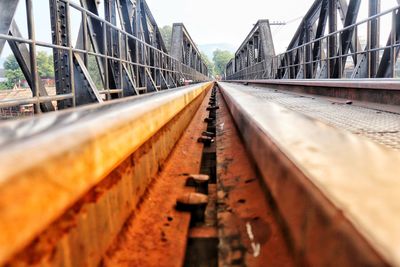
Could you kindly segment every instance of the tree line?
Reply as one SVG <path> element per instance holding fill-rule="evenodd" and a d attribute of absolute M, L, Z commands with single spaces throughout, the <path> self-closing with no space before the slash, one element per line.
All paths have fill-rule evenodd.
<path fill-rule="evenodd" d="M 24 82 L 25 77 L 14 55 L 12 54 L 8 56 L 3 64 L 5 73 L 5 78 L 8 80 L 0 83 L 0 89 L 12 89 L 16 85 L 20 85 L 23 80 Z M 38 72 L 40 78 L 45 79 L 54 79 L 53 57 L 50 53 L 50 55 L 43 51 L 39 51 L 36 56 Z"/>

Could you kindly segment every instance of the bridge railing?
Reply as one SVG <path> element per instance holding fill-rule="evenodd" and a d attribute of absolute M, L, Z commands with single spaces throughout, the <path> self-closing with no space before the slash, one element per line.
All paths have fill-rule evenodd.
<path fill-rule="evenodd" d="M 52 41 L 39 41 L 36 36 L 35 17 L 32 0 L 27 0 L 25 5 L 27 20 L 28 37 L 23 37 L 15 20 L 2 19 L 0 23 L 8 29 L 0 32 L 1 53 L 4 43 L 8 43 L 31 90 L 31 95 L 18 98 L 12 96 L 0 99 L 0 109 L 15 107 L 19 110 L 24 105 L 33 106 L 32 112 L 39 113 L 68 108 L 91 103 L 100 103 L 104 101 L 148 92 L 152 92 L 179 86 L 186 80 L 197 82 L 208 80 L 208 74 L 200 72 L 187 66 L 168 54 L 158 28 L 144 0 L 130 1 L 108 1 L 104 5 L 104 16 L 100 14 L 99 7 L 95 0 L 84 0 L 79 4 L 69 0 L 50 0 L 50 13 Z M 44 83 L 40 75 L 38 67 L 38 51 L 52 49 L 55 79 L 55 92 L 50 90 Z M 73 40 L 72 25 L 76 18 L 80 19 L 80 27 L 77 36 L 77 40 Z M 13 15 L 19 5 L 14 5 L 10 11 Z M 3 7 L 9 3 L 2 3 Z"/>
<path fill-rule="evenodd" d="M 400 78 L 400 66 L 398 58 L 400 47 L 400 5 L 390 9 L 355 23 L 319 37 L 314 36 L 313 39 L 307 42 L 300 40 L 296 46 L 274 57 L 271 63 L 267 66 L 266 60 L 247 67 L 232 74 L 227 76 L 227 80 L 277 79 L 318 79 L 341 78 Z M 387 40 L 383 40 L 385 44 L 380 43 L 380 30 L 385 29 L 389 29 L 389 36 Z M 360 37 L 361 33 L 367 38 L 364 42 Z M 381 21 L 385 21 L 385 23 L 379 27 Z M 271 71 L 268 70 L 270 66 Z"/>

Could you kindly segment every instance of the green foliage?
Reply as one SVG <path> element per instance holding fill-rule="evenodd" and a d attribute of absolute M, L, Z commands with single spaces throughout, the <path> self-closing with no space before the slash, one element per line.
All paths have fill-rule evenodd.
<path fill-rule="evenodd" d="M 4 86 L 8 89 L 12 89 L 15 84 L 19 84 L 20 81 L 24 79 L 24 76 L 22 72 L 14 55 L 9 55 L 5 61 L 4 63 L 5 75 L 6 79 L 7 77 L 7 82 L 4 82 Z"/>
<path fill-rule="evenodd" d="M 3 82 L 0 86 L 0 88 L 7 89 L 12 89 L 15 84 L 19 84 L 23 80 L 25 80 L 25 78 L 14 55 L 9 55 L 4 62 L 5 76 L 7 78 L 7 82 Z M 37 59 L 38 73 L 41 78 L 54 78 L 53 57 L 45 52 L 41 51 L 37 53 Z"/>
<path fill-rule="evenodd" d="M 168 25 L 165 26 L 159 29 L 163 40 L 165 44 L 168 51 L 170 51 L 171 47 L 172 31 L 172 27 Z"/>
<path fill-rule="evenodd" d="M 234 57 L 233 53 L 229 52 L 229 51 L 217 49 L 217 50 L 214 51 L 213 55 L 213 59 L 215 67 L 214 69 L 216 75 L 223 75 L 225 72 L 225 68 L 228 62 Z"/>
<path fill-rule="evenodd" d="M 47 55 L 47 53 L 43 51 L 41 51 L 37 53 L 37 63 L 39 76 L 42 78 L 54 78 L 53 58 L 53 56 L 51 55 Z"/>
<path fill-rule="evenodd" d="M 88 64 L 87 68 L 90 75 L 90 76 L 98 89 L 102 89 L 104 88 L 100 74 L 99 68 L 95 56 L 89 56 L 88 59 Z"/>
<path fill-rule="evenodd" d="M 4 63 L 4 66 L 5 70 L 12 70 L 19 69 L 19 66 L 17 61 L 15 57 L 13 56 L 15 55 L 9 55 L 6 59 Z"/>
<path fill-rule="evenodd" d="M 0 90 L 5 90 L 9 89 L 9 85 L 8 82 L 0 82 Z"/>
<path fill-rule="evenodd" d="M 214 64 L 208 57 L 204 52 L 201 52 L 201 55 L 204 60 L 206 64 L 210 75 L 214 76 L 215 75 L 214 70 Z"/>

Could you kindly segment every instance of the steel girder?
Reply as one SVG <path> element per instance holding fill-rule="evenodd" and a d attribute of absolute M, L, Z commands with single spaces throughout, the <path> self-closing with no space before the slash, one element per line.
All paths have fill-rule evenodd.
<path fill-rule="evenodd" d="M 266 62 L 258 63 L 252 67 L 252 55 L 246 52 L 247 47 L 241 47 L 244 55 L 241 57 L 236 55 L 232 62 L 227 64 L 227 77 L 233 79 L 243 79 L 266 78 L 253 75 L 262 70 L 269 72 L 268 68 L 273 68 L 274 78 L 279 79 L 305 79 L 350 78 L 390 78 L 395 77 L 395 65 L 399 53 L 400 31 L 400 7 L 394 7 L 392 11 L 392 24 L 384 26 L 392 29 L 384 48 L 380 44 L 380 17 L 384 15 L 380 13 L 380 0 L 368 0 L 369 18 L 364 24 L 368 27 L 366 44 L 362 47 L 360 43 L 357 20 L 362 0 L 316 0 L 303 18 L 285 53 L 275 57 L 271 66 Z"/>
<path fill-rule="evenodd" d="M 10 28 L 13 21 L 16 10 L 19 3 L 19 0 L 15 0 L 17 1 L 1 1 L 0 4 L 0 33 L 3 34 L 8 34 Z M 6 40 L 4 39 L 0 39 L 0 54 L 1 54 L 5 44 Z"/>
<path fill-rule="evenodd" d="M 43 96 L 47 96 L 48 94 L 44 85 L 41 81 L 38 81 L 38 95 L 32 80 L 30 53 L 28 48 L 25 43 L 19 43 L 13 40 L 8 40 L 11 49 L 19 65 L 24 76 L 32 91 L 33 96 L 37 95 Z M 0 17 L 2 18 L 0 21 L 0 34 L 7 34 L 14 37 L 22 38 L 20 31 L 17 24 L 14 20 L 14 16 L 18 6 L 19 0 L 13 1 L 4 1 L 0 2 Z M 40 110 L 46 112 L 50 111 L 54 111 L 54 107 L 51 102 L 44 102 L 40 104 Z M 5 39 L 4 39 L 0 39 L 0 56 L 2 52 L 6 41 Z"/>
<path fill-rule="evenodd" d="M 25 78 L 31 89 L 35 88 L 34 87 L 32 79 L 33 76 L 31 70 L 31 66 L 30 53 L 26 44 L 22 43 L 17 43 L 19 42 L 9 40 L 8 42 L 13 53 L 23 73 Z M 9 30 L 9 35 L 16 37 L 22 38 L 22 35 L 15 21 L 13 21 Z M 54 111 L 55 109 L 52 103 L 50 102 L 45 102 L 40 104 L 40 111 L 45 112 Z M 48 96 L 47 91 L 42 81 L 40 79 L 38 82 L 38 91 L 40 96 Z M 31 90 L 34 97 L 36 94 L 35 90 Z"/>
<path fill-rule="evenodd" d="M 232 76 L 235 72 L 235 68 L 234 63 L 235 65 L 235 60 L 233 59 L 231 59 L 226 66 L 225 75 L 227 77 L 228 77 Z"/>
<path fill-rule="evenodd" d="M 252 78 L 270 78 L 271 73 L 272 59 L 275 55 L 275 50 L 272 38 L 271 30 L 270 25 L 268 20 L 259 20 L 255 25 L 239 48 L 235 54 L 235 60 L 228 64 L 226 69 L 226 73 L 233 73 L 258 64 L 261 62 L 265 62 L 267 67 L 266 69 L 252 73 Z"/>
<path fill-rule="evenodd" d="M 185 65 L 191 68 L 204 75 L 208 76 L 208 69 L 206 64 L 202 57 L 201 53 L 192 39 L 189 34 L 185 26 L 181 23 L 174 23 L 172 31 L 171 48 L 171 53 L 172 57 L 176 58 Z M 199 78 L 194 77 L 195 81 Z"/>
<path fill-rule="evenodd" d="M 388 38 L 386 45 L 389 48 L 385 48 L 383 52 L 382 58 L 379 65 L 376 76 L 378 78 L 390 78 L 395 76 L 395 68 L 396 60 L 398 56 L 400 49 L 392 48 L 389 46 L 400 43 L 400 11 L 393 15 L 392 22 L 392 29 Z M 400 4 L 400 0 L 398 0 L 399 5 Z"/>
<path fill-rule="evenodd" d="M 80 4 L 67 0 L 49 0 L 52 41 L 47 43 L 35 41 L 34 22 L 32 0 L 26 0 L 29 38 L 23 38 L 13 17 L 20 1 L 0 1 L 0 32 L 3 36 L 0 40 L 0 53 L 3 49 L 5 41 L 8 42 L 27 81 L 31 88 L 33 97 L 29 99 L 19 100 L 10 100 L 10 103 L 2 103 L 2 107 L 34 103 L 36 112 L 46 112 L 56 110 L 52 103 L 57 102 L 57 110 L 92 103 L 98 103 L 106 100 L 177 87 L 182 79 L 200 81 L 208 80 L 207 68 L 198 50 L 188 33 L 184 29 L 185 43 L 189 40 L 195 53 L 187 65 L 186 56 L 178 59 L 171 57 L 168 53 L 155 20 L 145 0 L 102 0 L 104 15 L 100 15 L 99 9 L 100 2 L 96 0 L 80 0 Z M 37 47 L 43 47 L 52 48 L 56 90 L 56 96 L 49 96 L 44 85 L 39 76 L 36 60 L 36 53 Z M 72 9 L 81 15 L 81 22 L 77 40 L 72 40 Z M 93 71 L 98 73 L 98 77 Z"/>
<path fill-rule="evenodd" d="M 98 102 L 102 102 L 100 95 L 92 80 L 86 67 L 78 54 L 71 51 L 71 49 L 63 49 L 53 48 L 53 56 L 55 72 L 55 77 L 56 91 L 58 95 L 75 93 L 75 99 L 58 100 L 57 105 L 58 109 L 62 109 L 69 108 L 74 106 L 73 101 L 75 100 L 76 104 L 79 105 Z M 52 35 L 53 44 L 67 48 L 72 47 L 70 17 L 70 8 L 66 2 L 55 0 L 50 0 L 50 7 Z"/>
<path fill-rule="evenodd" d="M 354 37 L 354 28 L 350 28 L 350 29 L 343 31 L 340 36 L 341 43 L 340 46 L 341 51 L 338 51 L 340 55 L 346 55 L 351 47 L 358 46 L 358 40 L 354 40 L 353 35 Z M 350 0 L 348 8 L 345 16 L 344 23 L 343 27 L 347 27 L 357 22 L 356 21 L 361 2 L 361 0 Z M 333 69 L 331 77 L 334 78 L 341 78 L 344 69 L 347 61 L 347 57 L 343 57 L 334 61 Z M 353 55 L 353 61 L 356 65 L 357 59 L 357 55 Z"/>

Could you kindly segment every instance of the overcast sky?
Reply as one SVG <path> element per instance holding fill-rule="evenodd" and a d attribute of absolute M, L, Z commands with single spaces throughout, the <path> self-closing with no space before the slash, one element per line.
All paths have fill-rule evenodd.
<path fill-rule="evenodd" d="M 268 19 L 271 21 L 293 21 L 286 26 L 272 26 L 273 37 L 277 52 L 283 52 L 286 47 L 289 43 L 300 22 L 298 18 L 303 16 L 311 6 L 314 0 L 220 0 L 147 0 L 149 6 L 159 26 L 169 25 L 175 22 L 183 22 L 186 26 L 194 41 L 199 44 L 218 43 L 229 43 L 238 47 L 250 31 L 258 19 Z M 382 11 L 394 6 L 396 6 L 396 0 L 381 0 L 382 4 Z M 364 19 L 367 15 L 367 0 L 362 0 L 362 7 L 358 19 Z"/>
<path fill-rule="evenodd" d="M 300 22 L 301 18 L 311 6 L 314 0 L 193 0 L 146 0 L 159 26 L 171 25 L 175 22 L 183 22 L 195 42 L 199 45 L 221 43 L 227 43 L 237 47 L 241 44 L 258 19 L 268 19 L 272 21 L 290 21 L 287 26 L 272 26 L 273 37 L 277 54 L 283 52 L 290 41 Z M 35 17 L 37 40 L 51 42 L 51 35 L 49 9 L 49 0 L 34 0 L 33 4 Z M 15 18 L 19 25 L 24 37 L 27 37 L 26 24 L 25 1 L 20 2 Z M 73 35 L 77 35 L 80 23 L 80 13 L 71 8 L 73 12 L 72 20 L 74 31 Z M 367 6 L 368 0 L 362 0 L 362 5 L 358 20 L 364 19 L 367 15 Z M 382 0 L 382 11 L 397 5 L 396 0 Z M 387 39 L 389 27 L 382 27 L 382 44 Z M 11 52 L 7 46 L 3 52 L 2 58 Z M 387 21 L 381 21 L 385 25 L 390 25 L 390 16 L 387 16 Z M 78 3 L 79 0 L 71 0 Z"/>
<path fill-rule="evenodd" d="M 216 43 L 228 43 L 239 46 L 258 19 L 268 19 L 271 21 L 286 21 L 294 19 L 305 14 L 314 0 L 247 0 L 243 1 L 233 0 L 161 0 L 147 0 L 152 11 L 157 20 L 159 25 L 168 25 L 174 22 L 183 22 L 186 26 L 193 39 L 199 44 Z M 294 31 L 301 20 L 297 20 L 285 27 Z M 282 27 L 277 26 L 273 26 L 273 33 L 282 32 Z M 287 36 L 283 42 L 288 43 L 291 36 Z"/>

